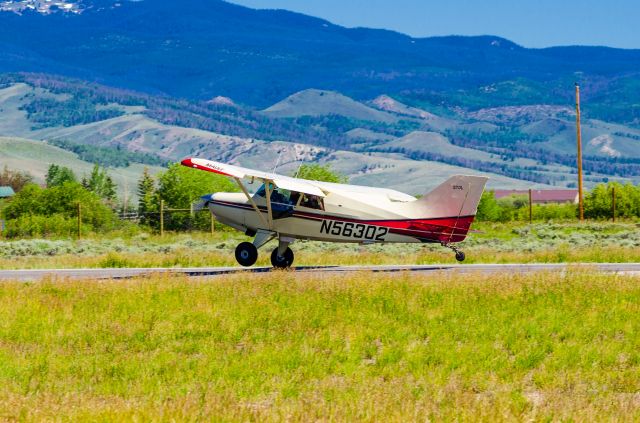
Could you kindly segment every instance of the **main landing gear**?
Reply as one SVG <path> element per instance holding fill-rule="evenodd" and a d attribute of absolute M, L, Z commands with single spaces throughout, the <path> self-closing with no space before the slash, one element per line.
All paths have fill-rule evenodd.
<path fill-rule="evenodd" d="M 294 255 L 292 250 L 287 246 L 283 253 L 279 253 L 279 247 L 274 249 L 271 255 L 271 261 L 272 265 L 276 268 L 284 269 L 285 268 L 289 268 L 292 264 L 294 259 Z"/>
<path fill-rule="evenodd" d="M 248 242 L 243 242 L 237 246 L 235 252 L 235 257 L 238 263 L 243 266 L 246 267 L 252 266 L 257 261 L 258 255 L 258 251 L 256 247 L 252 243 Z"/>
<path fill-rule="evenodd" d="M 236 259 L 239 264 L 245 267 L 250 267 L 256 263 L 258 256 L 258 249 L 277 236 L 272 232 L 259 230 L 253 242 L 243 242 L 236 247 L 235 254 Z M 278 245 L 271 254 L 271 262 L 274 268 L 284 269 L 290 267 L 294 260 L 294 252 L 288 247 L 295 240 L 292 238 L 284 237 L 280 237 Z"/>
<path fill-rule="evenodd" d="M 462 262 L 464 261 L 466 257 L 464 252 L 460 250 L 456 247 L 447 243 L 440 244 L 444 247 L 448 248 L 455 252 L 455 257 L 458 262 Z"/>

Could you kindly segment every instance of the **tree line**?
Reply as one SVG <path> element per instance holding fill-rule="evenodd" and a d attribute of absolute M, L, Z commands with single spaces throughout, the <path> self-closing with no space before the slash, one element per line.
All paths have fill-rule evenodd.
<path fill-rule="evenodd" d="M 631 219 L 640 218 L 640 185 L 635 185 L 631 183 L 622 184 L 618 182 L 599 183 L 584 195 L 584 216 L 588 219 L 604 220 L 613 218 L 614 189 L 615 191 L 615 210 L 616 218 L 626 218 Z M 485 191 L 482 196 L 478 208 L 476 219 L 480 221 L 506 222 L 511 221 L 524 221 L 529 219 L 529 212 L 528 195 L 514 195 L 496 199 L 493 191 Z M 573 203 L 566 204 L 534 204 L 532 210 L 534 220 L 548 220 L 577 219 L 579 215 L 578 205 Z"/>
<path fill-rule="evenodd" d="M 193 205 L 201 201 L 201 197 L 216 192 L 238 192 L 238 187 L 227 178 L 216 174 L 194 170 L 176 163 L 171 165 L 164 171 L 154 175 L 146 167 L 137 184 L 138 203 L 130 209 L 117 195 L 117 188 L 107 169 L 97 164 L 93 168 L 91 173 L 80 178 L 70 168 L 54 164 L 48 168 L 45 187 L 34 184 L 30 174 L 5 168 L 0 174 L 0 185 L 4 181 L 12 182 L 17 195 L 0 205 L 0 217 L 5 220 L 5 237 L 73 236 L 77 228 L 77 207 L 79 202 L 82 206 L 82 232 L 105 232 L 122 228 L 156 230 L 159 226 L 160 204 L 165 206 L 165 229 L 175 231 L 196 229 L 209 230 L 212 221 L 208 212 L 192 213 Z M 597 185 L 585 194 L 585 216 L 590 219 L 611 219 L 612 191 L 616 192 L 616 216 L 620 218 L 640 218 L 640 185 L 611 183 Z M 503 222 L 528 219 L 528 196 L 514 196 L 497 199 L 492 191 L 485 191 L 478 207 L 477 220 Z M 535 204 L 533 208 L 533 219 L 538 220 L 553 220 L 576 219 L 578 211 L 576 204 Z M 304 164 L 295 175 L 301 178 L 343 183 L 347 179 L 326 165 Z M 136 211 L 139 217 L 137 224 L 118 219 L 118 213 L 124 210 Z"/>
<path fill-rule="evenodd" d="M 92 145 L 74 143 L 70 141 L 61 139 L 53 139 L 46 141 L 50 144 L 74 153 L 82 160 L 91 163 L 96 163 L 102 166 L 109 167 L 127 167 L 134 163 L 145 164 L 155 166 L 167 166 L 168 160 L 153 154 L 130 151 L 120 145 L 108 148 Z"/>

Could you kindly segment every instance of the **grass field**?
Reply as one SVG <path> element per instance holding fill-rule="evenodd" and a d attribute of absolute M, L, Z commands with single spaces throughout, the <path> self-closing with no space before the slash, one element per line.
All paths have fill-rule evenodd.
<path fill-rule="evenodd" d="M 237 232 L 219 231 L 213 235 L 201 232 L 174 234 L 168 234 L 163 237 L 138 232 L 128 233 L 93 234 L 82 240 L 64 239 L 46 239 L 0 240 L 0 269 L 33 268 L 127 267 L 170 267 L 235 266 L 234 250 L 237 243 L 251 239 Z M 481 233 L 471 233 L 467 240 L 459 245 L 467 255 L 466 263 L 515 263 L 608 262 L 640 262 L 640 231 L 636 222 L 576 224 L 578 223 L 510 223 L 506 224 L 480 223 L 475 226 Z M 435 244 L 397 244 L 364 246 L 353 244 L 337 244 L 313 242 L 296 242 L 291 246 L 296 255 L 295 265 L 406 264 L 454 263 L 455 259 L 452 251 Z M 258 265 L 270 265 L 269 256 L 276 243 L 272 242 L 261 249 Z"/>
<path fill-rule="evenodd" d="M 508 420 L 637 421 L 640 416 L 640 283 L 639 277 L 579 273 L 523 275 L 385 275 L 364 273 L 347 276 L 318 276 L 281 272 L 264 275 L 237 275 L 207 280 L 160 276 L 116 282 L 66 281 L 31 283 L 4 283 L 0 285 L 0 420 L 163 420 L 262 421 L 359 420 L 364 421 L 469 420 L 499 421 Z"/>

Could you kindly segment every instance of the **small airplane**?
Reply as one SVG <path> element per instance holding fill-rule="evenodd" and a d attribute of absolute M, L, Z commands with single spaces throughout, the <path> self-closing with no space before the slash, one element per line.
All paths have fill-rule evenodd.
<path fill-rule="evenodd" d="M 235 258 L 241 266 L 252 266 L 257 261 L 259 248 L 277 236 L 279 243 L 271 255 L 271 264 L 277 268 L 289 268 L 295 259 L 289 246 L 297 239 L 366 244 L 381 243 L 438 243 L 454 251 L 457 261 L 464 261 L 466 255 L 453 245 L 465 239 L 476 214 L 479 202 L 488 177 L 456 175 L 420 198 L 389 189 L 307 180 L 254 170 L 198 158 L 186 158 L 181 165 L 230 177 L 236 182 L 242 192 L 238 193 L 217 192 L 202 197 L 202 205 L 207 207 L 217 220 L 254 238 L 253 242 L 242 242 L 235 249 Z M 262 185 L 251 195 L 243 182 L 246 178 L 251 185 L 257 180 Z"/>

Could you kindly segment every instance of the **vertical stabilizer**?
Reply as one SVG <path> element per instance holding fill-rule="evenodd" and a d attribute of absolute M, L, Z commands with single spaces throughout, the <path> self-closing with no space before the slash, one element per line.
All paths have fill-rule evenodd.
<path fill-rule="evenodd" d="M 463 216 L 475 216 L 479 202 L 488 178 L 480 176 L 455 175 L 431 191 L 415 202 L 411 203 L 411 216 L 417 218 L 443 218 Z"/>

